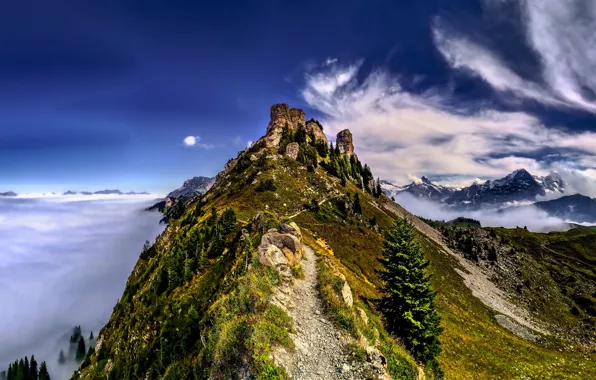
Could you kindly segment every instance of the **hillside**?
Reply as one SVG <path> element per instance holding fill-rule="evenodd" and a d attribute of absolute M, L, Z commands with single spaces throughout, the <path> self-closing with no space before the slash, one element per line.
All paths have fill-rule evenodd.
<path fill-rule="evenodd" d="M 380 295 L 378 274 L 383 234 L 397 218 L 409 218 L 418 230 L 420 243 L 429 261 L 444 331 L 440 338 L 443 350 L 439 361 L 446 378 L 592 378 L 596 376 L 595 355 L 573 341 L 564 341 L 508 296 L 507 290 L 497 287 L 478 265 L 447 245 L 439 232 L 413 216 L 381 194 L 369 168 L 357 159 L 348 130 L 339 133 L 335 148 L 330 150 L 321 125 L 316 120 L 305 121 L 304 112 L 281 105 L 274 105 L 266 135 L 229 162 L 205 195 L 181 199 L 171 206 L 167 227 L 152 246 L 145 246 L 109 321 L 98 335 L 98 341 L 73 379 L 94 379 L 317 378 L 360 379 L 364 378 L 429 379 L 440 377 L 440 372 L 421 366 L 385 328 L 375 306 Z M 521 326 L 539 339 L 525 339 L 509 331 Z M 565 248 L 572 257 L 574 244 Z"/>

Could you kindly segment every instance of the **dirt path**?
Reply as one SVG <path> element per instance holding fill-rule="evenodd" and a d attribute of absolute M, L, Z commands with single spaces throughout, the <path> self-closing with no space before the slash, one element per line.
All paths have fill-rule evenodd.
<path fill-rule="evenodd" d="M 340 196 L 338 195 L 336 195 L 331 197 L 322 199 L 318 204 L 320 206 L 324 204 L 324 203 L 328 201 L 336 198 Z M 292 219 L 306 211 L 308 211 L 305 209 L 303 209 L 290 216 L 287 216 L 288 219 Z"/>
<path fill-rule="evenodd" d="M 289 289 L 282 289 L 276 294 L 274 302 L 281 305 L 293 319 L 296 332 L 292 337 L 296 348 L 295 352 L 289 352 L 282 348 L 277 350 L 274 354 L 275 360 L 286 369 L 292 379 L 353 379 L 358 378 L 352 373 L 344 353 L 342 338 L 330 320 L 323 315 L 323 311 L 316 287 L 317 279 L 316 257 L 312 249 L 306 246 L 302 263 L 304 279 L 295 279 L 293 294 Z"/>

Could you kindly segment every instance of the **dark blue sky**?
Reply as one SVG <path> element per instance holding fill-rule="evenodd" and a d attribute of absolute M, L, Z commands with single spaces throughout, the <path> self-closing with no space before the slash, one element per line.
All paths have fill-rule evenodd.
<path fill-rule="evenodd" d="M 428 107 L 465 118 L 491 112 L 524 112 L 541 123 L 567 131 L 565 138 L 594 129 L 593 83 L 581 83 L 581 61 L 567 64 L 574 70 L 568 77 L 580 83 L 581 101 L 557 91 L 561 83 L 540 54 L 540 42 L 531 43 L 532 20 L 516 1 L 504 1 L 496 11 L 490 1 L 306 1 L 231 1 L 211 2 L 189 1 L 39 1 L 11 2 L 0 7 L 0 191 L 83 190 L 113 187 L 129 190 L 167 191 L 193 175 L 215 175 L 227 160 L 265 132 L 271 103 L 282 102 L 306 109 L 307 114 L 330 122 L 329 133 L 371 112 L 362 108 L 357 116 L 346 112 L 337 113 L 321 105 L 325 101 L 335 109 L 360 107 L 347 101 L 360 89 L 371 90 L 366 84 L 372 73 L 383 70 L 386 82 L 398 82 L 400 94 L 424 99 L 424 106 L 415 103 L 413 109 Z M 403 168 L 383 163 L 410 151 L 398 150 L 385 157 L 370 156 L 370 161 L 383 176 L 398 178 L 426 173 L 438 177 L 463 174 L 473 178 L 483 173 L 464 164 L 440 168 L 431 163 L 424 167 Z M 500 159 L 508 157 L 527 158 L 538 153 L 536 170 L 548 170 L 539 151 L 579 153 L 575 146 L 555 147 L 551 141 L 526 152 L 474 152 L 473 162 L 489 167 L 485 175 L 497 175 Z M 351 67 L 357 68 L 349 83 L 334 87 L 332 93 L 316 93 L 316 102 L 303 94 L 316 86 L 312 79 L 332 76 Z M 365 141 L 375 141 L 376 125 L 354 132 Z M 385 113 L 393 120 L 409 120 L 401 112 L 408 107 L 400 96 L 399 114 Z M 187 136 L 201 136 L 198 146 L 185 147 L 182 141 Z M 469 132 L 475 136 L 491 132 L 482 128 Z M 417 128 L 408 123 L 383 128 Z M 375 149 L 362 142 L 363 155 Z M 584 163 L 573 169 L 588 170 L 589 164 Z M 404 141 L 404 148 L 415 146 L 414 141 Z M 476 44 L 484 49 L 480 55 L 473 48 Z M 592 145 L 579 151 L 585 157 Z M 500 63 L 509 73 L 499 72 Z M 474 62 L 478 55 L 488 60 Z"/>

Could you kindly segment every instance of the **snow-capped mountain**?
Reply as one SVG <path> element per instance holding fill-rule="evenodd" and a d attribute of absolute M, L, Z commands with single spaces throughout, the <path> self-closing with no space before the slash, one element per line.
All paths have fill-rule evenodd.
<path fill-rule="evenodd" d="M 433 201 L 442 202 L 457 190 L 456 188 L 445 186 L 431 182 L 427 177 L 423 176 L 420 181 L 415 181 L 405 186 L 394 185 L 387 181 L 381 181 L 381 186 L 385 193 L 391 196 L 395 196 L 400 193 L 405 192 L 409 193 L 419 198 Z"/>
<path fill-rule="evenodd" d="M 386 193 L 392 196 L 405 192 L 409 193 L 419 198 L 443 203 L 457 209 L 470 209 L 484 207 L 495 207 L 536 202 L 536 197 L 556 193 L 564 194 L 567 184 L 558 174 L 554 173 L 544 177 L 534 176 L 524 169 L 519 169 L 503 178 L 492 180 L 488 180 L 483 183 L 476 182 L 469 186 L 459 189 L 434 183 L 424 177 L 419 181 L 402 187 L 385 182 L 382 186 Z"/>

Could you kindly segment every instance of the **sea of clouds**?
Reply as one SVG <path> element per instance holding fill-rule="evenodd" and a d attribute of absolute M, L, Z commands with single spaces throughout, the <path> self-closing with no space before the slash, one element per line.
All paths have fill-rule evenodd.
<path fill-rule="evenodd" d="M 520 205 L 517 207 L 510 207 L 502 210 L 491 208 L 464 211 L 451 209 L 438 203 L 420 199 L 410 194 L 404 192 L 395 196 L 395 201 L 411 213 L 427 219 L 448 221 L 460 217 L 472 218 L 481 222 L 482 226 L 491 227 L 503 227 L 507 228 L 526 227 L 531 231 L 536 232 L 565 231 L 570 229 L 569 221 L 550 216 L 545 212 L 531 205 Z"/>
<path fill-rule="evenodd" d="M 46 360 L 53 379 L 68 379 L 76 365 L 59 366 L 57 362 L 60 349 L 68 350 L 68 337 L 73 326 L 81 325 L 86 340 L 91 330 L 96 335 L 108 320 L 114 306 L 123 291 L 127 279 L 138 258 L 144 242 L 155 238 L 164 228 L 159 223 L 161 214 L 142 211 L 154 202 L 152 196 L 57 196 L 53 197 L 36 197 L 0 198 L 0 371 L 5 370 L 11 361 L 34 353 L 38 362 Z"/>

